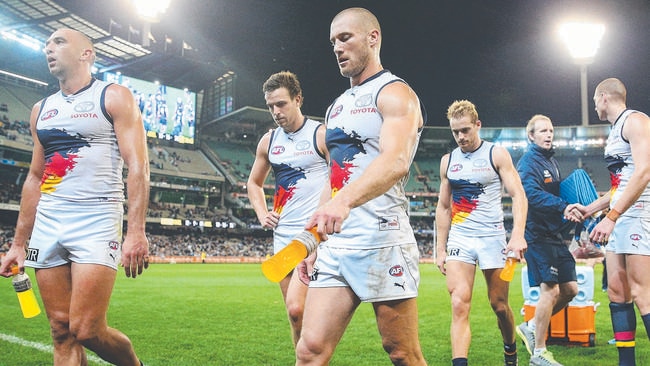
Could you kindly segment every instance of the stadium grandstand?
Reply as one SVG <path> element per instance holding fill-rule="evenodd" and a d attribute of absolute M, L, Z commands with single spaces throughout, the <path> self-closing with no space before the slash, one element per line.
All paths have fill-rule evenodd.
<path fill-rule="evenodd" d="M 267 110 L 254 106 L 237 87 L 238 71 L 209 67 L 185 58 L 171 57 L 152 47 L 148 48 L 112 34 L 109 30 L 72 13 L 51 1 L 16 0 L 0 5 L 3 33 L 11 33 L 13 38 L 0 38 L 0 48 L 17 50 L 5 54 L 0 71 L 0 215 L 0 254 L 8 249 L 19 209 L 20 189 L 29 167 L 32 145 L 28 121 L 32 105 L 57 89 L 57 83 L 48 73 L 40 53 L 21 49 L 16 37 L 41 44 L 54 29 L 61 27 L 76 28 L 89 35 L 97 45 L 98 65 L 97 78 L 133 85 L 134 96 L 147 88 L 153 88 L 150 96 L 163 89 L 170 95 L 175 86 L 180 87 L 173 99 L 169 98 L 169 121 L 155 121 L 147 128 L 151 174 L 151 189 L 147 225 L 152 254 L 160 261 L 198 261 L 202 252 L 206 253 L 208 262 L 259 261 L 272 253 L 271 232 L 262 229 L 246 197 L 246 183 L 253 160 L 257 140 L 274 125 Z M 444 127 L 425 127 L 406 188 L 409 197 L 412 221 L 424 261 L 433 257 L 433 222 L 439 184 L 440 157 L 456 146 L 449 129 Z M 564 177 L 577 167 L 587 170 L 599 192 L 609 188 L 607 172 L 602 160 L 603 149 L 609 126 L 581 126 L 578 120 L 575 126 L 556 127 L 557 156 Z M 508 148 L 516 162 L 527 146 L 524 128 L 482 128 L 482 138 Z M 166 67 L 154 74 L 152 65 L 163 58 Z M 509 199 L 505 191 L 506 219 L 511 218 Z M 266 182 L 268 194 L 273 192 L 273 175 Z M 195 88 L 183 91 L 181 80 Z M 161 79 L 167 83 L 165 89 L 153 81 Z M 311 116 L 321 122 L 323 116 Z M 177 120 L 174 110 L 180 112 Z"/>

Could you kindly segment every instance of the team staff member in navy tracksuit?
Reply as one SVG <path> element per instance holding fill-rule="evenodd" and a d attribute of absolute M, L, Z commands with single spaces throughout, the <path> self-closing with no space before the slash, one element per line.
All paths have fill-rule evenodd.
<path fill-rule="evenodd" d="M 526 128 L 528 137 L 531 143 L 527 152 L 522 156 L 516 166 L 529 202 L 525 234 L 525 238 L 529 246 L 525 256 L 528 267 L 528 278 L 530 286 L 540 286 L 540 297 L 536 307 L 535 316 L 527 323 L 520 324 L 516 330 L 518 334 L 523 340 L 531 357 L 530 365 L 561 365 L 555 361 L 551 352 L 546 349 L 546 336 L 552 314 L 560 311 L 571 301 L 578 291 L 576 279 L 575 260 L 568 248 L 563 242 L 562 233 L 564 224 L 563 219 L 574 207 L 559 197 L 561 177 L 557 160 L 553 156 L 553 125 L 549 117 L 535 114 L 529 121 Z"/>

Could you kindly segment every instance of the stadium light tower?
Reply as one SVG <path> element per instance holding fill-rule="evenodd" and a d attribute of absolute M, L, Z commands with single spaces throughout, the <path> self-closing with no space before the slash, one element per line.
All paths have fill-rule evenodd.
<path fill-rule="evenodd" d="M 581 110 L 582 126 L 588 126 L 588 106 L 587 83 L 587 66 L 592 63 L 600 44 L 605 28 L 603 24 L 584 23 L 573 22 L 569 23 L 565 23 L 560 26 L 560 35 L 567 46 L 572 57 L 575 63 L 579 65 L 581 78 L 580 86 L 581 100 Z"/>
<path fill-rule="evenodd" d="M 156 23 L 160 21 L 160 16 L 166 11 L 170 4 L 171 0 L 132 0 L 138 16 L 143 20 L 142 41 L 142 46 L 148 47 L 153 37 L 151 33 L 151 24 Z"/>

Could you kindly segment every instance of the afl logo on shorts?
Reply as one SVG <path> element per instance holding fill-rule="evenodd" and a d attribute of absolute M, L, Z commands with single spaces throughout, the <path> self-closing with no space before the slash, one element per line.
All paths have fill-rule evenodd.
<path fill-rule="evenodd" d="M 44 121 L 54 117 L 58 114 L 58 110 L 57 109 L 53 109 L 44 113 L 41 117 L 41 121 Z"/>
<path fill-rule="evenodd" d="M 403 276 L 404 272 L 404 270 L 402 266 L 400 265 L 395 265 L 389 269 L 389 275 L 393 276 L 394 277 L 399 277 Z"/>
<path fill-rule="evenodd" d="M 634 241 L 638 241 L 642 239 L 642 236 L 639 234 L 631 234 L 630 236 L 630 240 Z"/>
<path fill-rule="evenodd" d="M 119 247 L 119 243 L 116 241 L 110 241 L 108 244 L 109 249 L 113 250 L 117 250 Z"/>

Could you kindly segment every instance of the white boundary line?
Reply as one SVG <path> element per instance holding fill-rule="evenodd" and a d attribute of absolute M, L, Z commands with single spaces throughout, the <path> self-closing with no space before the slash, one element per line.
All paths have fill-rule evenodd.
<path fill-rule="evenodd" d="M 15 336 L 2 333 L 0 333 L 0 340 L 16 344 L 21 346 L 33 348 L 40 351 L 48 353 L 53 353 L 53 346 L 44 344 L 42 343 L 29 341 Z M 101 365 L 111 365 L 92 353 L 87 355 L 88 360 Z"/>

